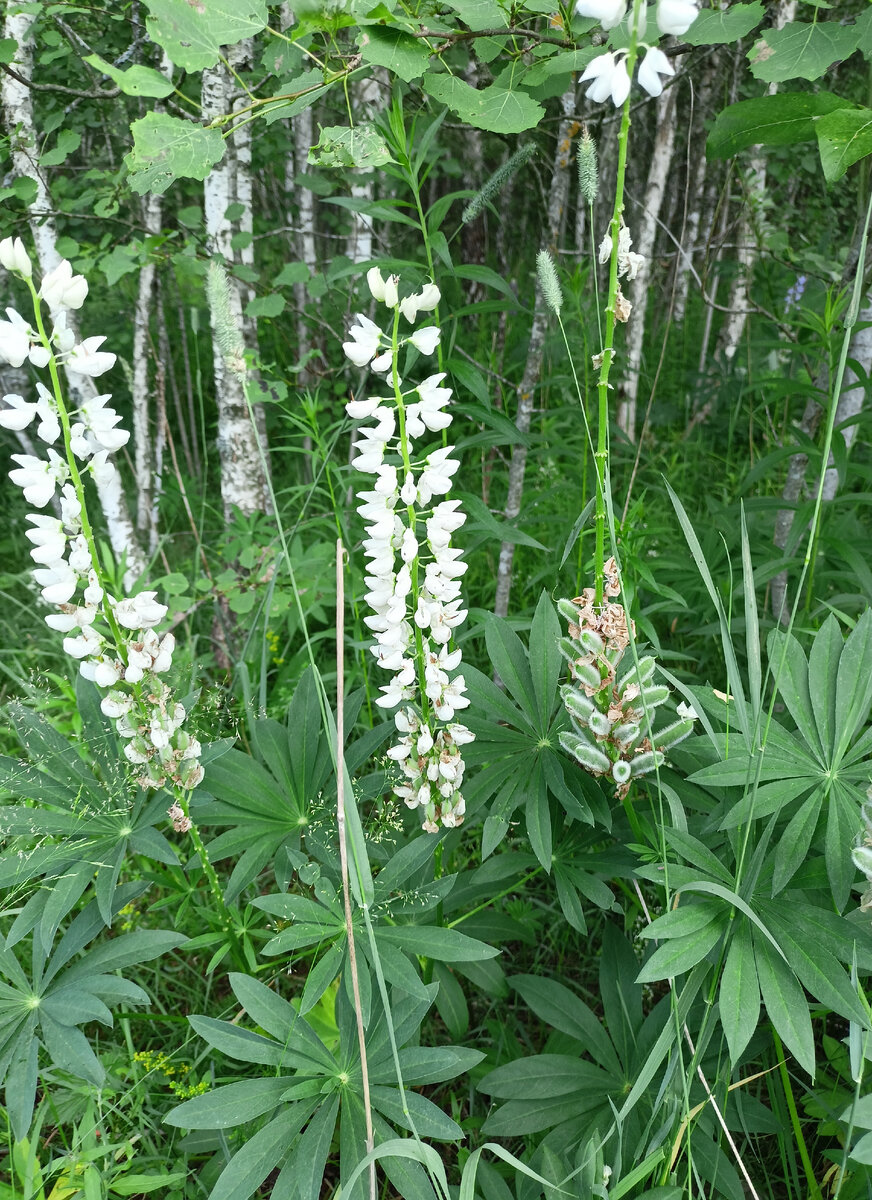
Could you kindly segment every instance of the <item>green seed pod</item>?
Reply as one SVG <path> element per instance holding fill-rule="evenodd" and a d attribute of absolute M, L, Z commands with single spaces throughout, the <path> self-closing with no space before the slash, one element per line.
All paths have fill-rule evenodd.
<path fill-rule="evenodd" d="M 606 715 L 595 709 L 590 715 L 588 720 L 588 724 L 592 732 L 596 735 L 602 737 L 606 737 L 611 732 L 612 724 Z"/>
<path fill-rule="evenodd" d="M 594 711 L 594 705 L 591 699 L 576 689 L 565 684 L 561 691 L 564 704 L 569 713 L 586 724 L 588 718 Z"/>
<path fill-rule="evenodd" d="M 602 684 L 602 680 L 599 671 L 594 664 L 586 663 L 576 663 L 575 668 L 577 680 L 586 687 L 596 691 L 600 690 Z"/>
<path fill-rule="evenodd" d="M 669 697 L 669 689 L 664 685 L 655 685 L 648 687 L 643 687 L 641 690 L 640 702 L 644 702 L 645 706 L 652 708 L 664 704 Z"/>
<path fill-rule="evenodd" d="M 562 598 L 557 601 L 558 610 L 567 622 L 577 623 L 579 614 L 577 608 L 570 599 Z"/>
<path fill-rule="evenodd" d="M 542 293 L 546 303 L 558 316 L 562 308 L 563 298 L 555 266 L 550 254 L 543 249 L 537 256 L 537 272 Z"/>
<path fill-rule="evenodd" d="M 596 145 L 585 127 L 577 151 L 578 180 L 579 192 L 587 204 L 592 205 L 596 199 L 598 188 L 598 177 Z"/>
<path fill-rule="evenodd" d="M 654 657 L 646 656 L 639 660 L 638 667 L 633 666 L 621 680 L 621 686 L 622 688 L 631 683 L 637 683 L 641 686 L 645 684 L 652 676 L 656 665 Z"/>
<path fill-rule="evenodd" d="M 659 766 L 665 761 L 665 756 L 659 751 L 649 751 L 638 755 L 630 762 L 631 772 L 634 777 L 639 776 L 652 771 Z"/>
<path fill-rule="evenodd" d="M 694 721 L 687 718 L 682 718 L 663 728 L 653 733 L 652 738 L 659 750 L 665 751 L 678 744 L 693 732 Z"/>
<path fill-rule="evenodd" d="M 562 654 L 569 661 L 574 663 L 578 659 L 584 656 L 586 652 L 578 642 L 568 637 L 562 637 L 558 639 L 558 646 Z"/>
<path fill-rule="evenodd" d="M 866 876 L 868 880 L 872 880 L 872 847 L 861 845 L 853 848 L 851 852 L 852 859 L 856 867 Z"/>
<path fill-rule="evenodd" d="M 561 733 L 559 738 L 561 746 L 570 754 L 587 770 L 594 774 L 607 774 L 611 768 L 611 763 L 607 756 L 599 749 L 568 733 Z"/>
<path fill-rule="evenodd" d="M 613 737 L 618 744 L 623 747 L 629 747 L 639 738 L 641 731 L 638 722 L 627 722 L 618 726 L 613 729 Z"/>
<path fill-rule="evenodd" d="M 598 633 L 593 630 L 585 629 L 580 632 L 579 640 L 586 652 L 598 655 L 602 654 L 604 649 L 604 644 L 602 639 Z"/>
<path fill-rule="evenodd" d="M 612 765 L 612 775 L 616 782 L 621 785 L 629 781 L 632 774 L 631 765 L 626 761 L 620 758 Z"/>
<path fill-rule="evenodd" d="M 583 731 L 573 732 L 564 731 L 560 733 L 559 740 L 561 747 L 569 754 L 577 757 L 580 752 L 585 749 L 597 749 Z"/>

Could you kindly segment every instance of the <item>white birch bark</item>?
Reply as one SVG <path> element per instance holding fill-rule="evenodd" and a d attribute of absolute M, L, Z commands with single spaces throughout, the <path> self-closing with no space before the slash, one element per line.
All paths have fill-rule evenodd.
<path fill-rule="evenodd" d="M 218 417 L 218 446 L 221 469 L 221 490 L 225 520 L 232 520 L 234 507 L 246 516 L 261 511 L 270 511 L 269 493 L 252 420 L 249 413 L 241 376 L 228 368 L 224 351 L 220 343 L 221 332 L 230 322 L 242 337 L 243 325 L 242 302 L 239 283 L 228 274 L 229 313 L 219 313 L 210 301 L 210 317 L 213 335 L 213 369 Z M 204 182 L 204 207 L 208 249 L 213 256 L 220 256 L 226 264 L 232 265 L 231 226 L 225 214 L 235 199 L 233 147 L 229 145 L 224 159 L 214 167 Z M 204 70 L 202 76 L 202 115 L 205 122 L 230 111 L 232 100 L 232 77 L 223 62 Z"/>
<path fill-rule="evenodd" d="M 375 69 L 372 74 L 365 78 L 354 79 L 350 86 L 352 110 L 356 120 L 371 122 L 384 101 L 384 97 L 390 94 L 389 83 L 383 70 Z M 353 262 L 366 262 L 373 258 L 373 219 L 365 214 L 352 211 L 350 215 L 352 224 L 346 241 L 345 255 Z M 374 197 L 375 173 L 371 170 L 366 172 L 356 171 L 352 174 L 351 194 L 353 198 L 370 203 Z"/>
<path fill-rule="evenodd" d="M 630 318 L 627 361 L 617 412 L 617 424 L 631 442 L 635 440 L 637 406 L 649 284 L 652 272 L 652 259 L 657 233 L 659 215 L 672 162 L 675 134 L 675 119 L 678 87 L 675 83 L 658 98 L 654 145 L 647 180 L 643 208 L 632 230 L 636 252 L 643 257 L 633 285 L 634 308 Z"/>
<path fill-rule="evenodd" d="M 29 224 L 40 269 L 43 275 L 54 269 L 61 260 L 56 246 L 57 236 L 48 187 L 38 165 L 38 143 L 30 92 L 27 82 L 32 78 L 33 60 L 32 28 L 36 16 L 28 12 L 11 12 L 7 10 L 2 35 L 17 42 L 14 68 L 20 79 L 4 72 L 0 81 L 0 102 L 11 146 L 14 174 L 32 179 L 36 185 L 36 194 L 29 208 Z M 127 506 L 120 473 L 116 470 L 108 481 L 95 484 L 111 545 L 116 558 L 125 560 L 124 586 L 129 589 L 146 568 L 146 559 L 139 545 Z M 68 392 L 75 407 L 98 394 L 92 379 L 65 372 Z M 75 314 L 69 312 L 66 324 L 78 338 Z"/>
<path fill-rule="evenodd" d="M 562 96 L 563 117 L 559 126 L 547 208 L 547 247 L 552 253 L 556 253 L 569 195 L 569 169 L 574 160 L 575 140 L 582 126 L 574 115 L 575 83 Z M 533 321 L 524 372 L 518 391 L 518 404 L 515 421 L 518 432 L 525 436 L 530 430 L 536 392 L 541 371 L 549 312 L 536 283 Z M 509 469 L 506 505 L 503 514 L 506 521 L 513 522 L 520 515 L 528 450 L 525 444 L 519 442 L 513 448 Z M 511 590 L 515 543 L 504 541 L 501 546 L 499 557 L 494 611 L 497 616 L 507 617 Z"/>

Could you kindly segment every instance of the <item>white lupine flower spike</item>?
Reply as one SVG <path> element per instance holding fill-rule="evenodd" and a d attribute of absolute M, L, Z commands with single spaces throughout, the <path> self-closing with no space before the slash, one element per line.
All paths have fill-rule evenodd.
<path fill-rule="evenodd" d="M 453 448 L 436 446 L 423 453 L 415 447 L 418 440 L 449 427 L 451 389 L 443 386 L 444 373 L 431 375 L 405 391 L 397 369 L 398 352 L 407 344 L 428 358 L 439 346 L 439 327 L 433 324 L 401 337 L 398 316 L 413 324 L 419 312 L 435 311 L 441 299 L 438 287 L 430 282 L 417 294 L 399 299 L 399 278 L 384 279 L 376 267 L 366 275 L 372 297 L 393 312 L 392 331 L 386 334 L 373 322 L 358 316 L 343 349 L 354 365 L 389 371 L 394 396 L 352 400 L 345 408 L 350 418 L 371 423 L 359 428 L 353 466 L 376 479 L 371 489 L 361 491 L 357 510 L 368 524 L 362 547 L 367 560 L 366 599 L 373 612 L 363 619 L 376 638 L 371 650 L 380 667 L 391 674 L 376 703 L 383 708 L 399 708 L 394 719 L 400 738 L 387 754 L 404 776 L 393 791 L 408 807 L 423 810 L 423 828 L 430 833 L 462 824 L 466 806 L 461 790 L 464 768 L 460 747 L 474 739 L 470 731 L 454 719 L 468 705 L 459 649 L 450 647 L 453 631 L 465 618 L 458 580 L 466 568 L 450 544 L 451 535 L 466 520 L 458 501 L 432 499 L 448 492 L 460 461 L 449 457 Z"/>
<path fill-rule="evenodd" d="M 38 381 L 35 402 L 13 393 L 2 397 L 0 427 L 19 432 L 35 421 L 37 438 L 51 446 L 60 445 L 64 455 L 49 447 L 44 458 L 29 454 L 12 454 L 15 468 L 8 474 L 32 507 L 43 510 L 53 501 L 59 504 L 60 517 L 44 512 L 27 514 L 34 580 L 45 603 L 53 609 L 45 618 L 49 627 L 63 635 L 63 649 L 77 664 L 81 674 L 106 692 L 100 706 L 125 742 L 125 758 L 137 767 L 136 783 L 147 788 L 167 787 L 175 793 L 173 824 L 180 832 L 193 828 L 184 811 L 185 795 L 203 779 L 200 743 L 181 728 L 187 713 L 160 676 L 170 668 L 175 644 L 173 634 L 155 631 L 168 612 L 151 590 L 118 599 L 105 591 L 86 506 L 83 479 L 89 473 L 98 483 L 110 479 L 116 470 L 109 457 L 127 443 L 130 433 L 120 427 L 121 416 L 108 405 L 108 393 L 85 401 L 77 411 L 68 409 L 56 383 L 56 391 Z M 6 309 L 7 321 L 0 321 L 0 360 L 21 367 L 26 359 L 39 370 L 64 357 L 68 371 L 96 378 L 115 366 L 116 354 L 102 349 L 105 336 L 87 337 L 79 343 L 67 325 L 67 313 L 84 305 L 89 285 L 65 259 L 43 279 L 38 292 L 32 280 L 32 265 L 21 241 L 7 238 L 0 242 L 0 264 L 27 284 L 34 307 L 35 328 L 13 309 Z M 47 333 L 41 303 L 50 309 L 52 325 Z M 373 340 L 362 317 L 359 338 Z M 384 423 L 386 442 L 393 433 L 393 417 Z"/>

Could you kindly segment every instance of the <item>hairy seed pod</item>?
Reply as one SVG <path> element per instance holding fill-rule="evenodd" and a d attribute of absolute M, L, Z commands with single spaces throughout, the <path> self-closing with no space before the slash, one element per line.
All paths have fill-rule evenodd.
<path fill-rule="evenodd" d="M 603 639 L 595 630 L 585 629 L 580 632 L 579 640 L 586 651 L 597 655 L 602 654 L 604 647 Z"/>
<path fill-rule="evenodd" d="M 620 758 L 612 765 L 612 776 L 618 784 L 622 785 L 628 782 L 632 774 L 631 765 L 626 761 Z"/>
<path fill-rule="evenodd" d="M 636 756 L 630 763 L 632 775 L 636 777 L 650 772 L 661 765 L 665 760 L 665 755 L 659 751 L 648 751 Z"/>
<path fill-rule="evenodd" d="M 565 707 L 571 715 L 576 717 L 584 723 L 594 711 L 594 705 L 591 699 L 568 684 L 561 688 L 561 693 Z"/>
<path fill-rule="evenodd" d="M 642 686 L 652 677 L 656 665 L 654 657 L 646 656 L 639 660 L 638 666 L 634 666 L 621 680 L 621 686 L 624 687 L 628 684 L 636 683 Z"/>
<path fill-rule="evenodd" d="M 693 732 L 694 722 L 690 719 L 684 718 L 676 721 L 652 734 L 652 738 L 658 749 L 664 751 L 678 744 Z"/>
<path fill-rule="evenodd" d="M 570 662 L 574 663 L 580 658 L 584 656 L 585 651 L 581 644 L 573 639 L 566 637 L 561 637 L 558 641 L 558 646 L 562 654 Z"/>
<path fill-rule="evenodd" d="M 576 677 L 584 686 L 596 691 L 600 690 L 602 685 L 602 681 L 599 670 L 593 664 L 587 663 L 576 663 L 575 668 Z"/>
<path fill-rule="evenodd" d="M 641 731 L 638 722 L 627 722 L 618 726 L 613 729 L 613 737 L 618 744 L 623 747 L 629 747 L 639 738 Z"/>
<path fill-rule="evenodd" d="M 586 769 L 594 774 L 607 774 L 611 768 L 611 763 L 607 756 L 600 750 L 572 734 L 561 733 L 559 738 L 561 746 L 579 762 Z"/>
<path fill-rule="evenodd" d="M 643 687 L 641 691 L 641 699 L 648 708 L 656 707 L 664 703 L 669 697 L 669 689 L 664 685 L 656 685 L 648 687 Z"/>
<path fill-rule="evenodd" d="M 596 735 L 602 737 L 606 737 L 611 732 L 612 724 L 606 715 L 595 709 L 590 715 L 588 720 L 588 724 L 592 732 Z"/>
<path fill-rule="evenodd" d="M 579 616 L 578 608 L 570 599 L 562 598 L 557 601 L 558 610 L 565 620 L 571 623 L 577 623 Z"/>

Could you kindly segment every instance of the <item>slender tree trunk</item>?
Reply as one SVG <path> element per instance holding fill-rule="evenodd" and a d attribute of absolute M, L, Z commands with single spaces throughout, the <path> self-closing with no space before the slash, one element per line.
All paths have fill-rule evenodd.
<path fill-rule="evenodd" d="M 550 184 L 547 214 L 547 247 L 552 253 L 556 252 L 568 200 L 570 177 L 569 170 L 574 158 L 574 143 L 582 126 L 574 115 L 575 99 L 575 83 L 562 96 L 563 117 L 559 125 L 556 151 Z M 519 433 L 524 437 L 530 431 L 535 395 L 541 371 L 548 318 L 548 311 L 539 288 L 535 285 L 535 306 L 525 368 L 518 392 L 518 404 L 515 421 Z M 513 448 L 509 471 L 507 497 L 503 516 L 510 522 L 516 520 L 521 510 L 526 464 L 528 451 L 525 444 L 517 443 Z M 514 542 L 502 542 L 499 558 L 494 612 L 497 616 L 504 617 L 508 614 L 512 580 Z"/>
<path fill-rule="evenodd" d="M 633 285 L 634 309 L 628 342 L 627 366 L 622 385 L 617 414 L 617 425 L 631 441 L 635 440 L 637 406 L 649 284 L 652 273 L 652 259 L 658 226 L 658 220 L 673 156 L 675 132 L 675 119 L 678 85 L 674 84 L 657 100 L 657 114 L 654 146 L 649 168 L 643 210 L 636 219 L 635 250 L 643 257 Z"/>
<path fill-rule="evenodd" d="M 0 90 L 4 121 L 10 138 L 14 174 L 32 179 L 36 185 L 36 193 L 29 207 L 29 222 L 40 270 L 43 275 L 54 269 L 61 260 L 56 246 L 57 236 L 48 188 L 38 166 L 39 153 L 29 83 L 32 77 L 33 55 L 32 28 L 35 18 L 32 13 L 7 11 L 3 32 L 5 38 L 14 40 L 18 47 L 14 63 L 15 76 L 3 72 Z M 120 473 L 116 469 L 108 481 L 95 484 L 113 552 L 118 559 L 125 559 L 125 587 L 129 589 L 146 568 L 146 559 L 138 542 L 124 495 Z M 98 394 L 92 378 L 65 372 L 68 393 L 76 407 Z M 73 313 L 68 313 L 67 324 L 78 339 L 77 327 Z"/>
<path fill-rule="evenodd" d="M 706 187 L 708 162 L 705 153 L 705 134 L 704 123 L 712 107 L 716 83 L 720 72 L 721 60 L 720 55 L 713 55 L 695 93 L 694 114 L 694 125 L 689 134 L 689 149 L 688 194 L 687 213 L 682 236 L 682 244 L 676 263 L 676 276 L 673 317 L 677 325 L 683 323 L 685 317 L 689 286 L 702 223 L 703 213 L 707 191 Z"/>
<path fill-rule="evenodd" d="M 859 377 L 851 365 L 846 366 L 842 389 L 837 405 L 835 421 L 836 435 L 844 438 L 846 453 L 849 453 L 857 435 L 858 426 L 856 422 L 864 406 L 866 390 L 866 382 L 872 374 L 872 298 L 858 314 L 858 324 L 871 323 L 866 327 L 859 328 L 852 336 L 848 359 L 860 367 L 863 374 Z M 839 476 L 831 453 L 823 487 L 823 500 L 828 501 L 835 499 L 838 487 Z M 853 422 L 842 431 L 839 427 L 848 421 Z"/>
<path fill-rule="evenodd" d="M 246 515 L 269 510 L 270 504 L 266 478 L 240 374 L 228 368 L 219 333 L 229 322 L 243 335 L 242 301 L 239 283 L 228 274 L 228 312 L 219 312 L 210 299 L 210 317 L 213 335 L 213 367 L 218 418 L 218 445 L 221 468 L 221 488 L 225 520 L 231 522 L 234 508 Z M 232 266 L 231 225 L 224 214 L 235 199 L 233 147 L 228 146 L 225 158 L 208 175 L 204 184 L 204 201 L 207 242 L 210 254 L 221 257 L 228 266 Z M 215 67 L 204 70 L 202 77 L 202 116 L 206 122 L 230 110 L 232 99 L 232 78 L 225 64 L 220 63 Z"/>
<path fill-rule="evenodd" d="M 384 70 L 376 68 L 367 78 L 354 79 L 350 85 L 352 110 L 356 121 L 371 122 L 384 102 L 383 98 L 390 94 L 390 84 Z M 346 243 L 345 255 L 353 262 L 367 262 L 373 258 L 373 220 L 367 214 L 351 211 L 351 226 Z M 375 172 L 370 171 L 355 171 L 352 175 L 351 196 L 365 203 L 374 200 Z"/>
<path fill-rule="evenodd" d="M 145 536 L 150 547 L 155 546 L 157 539 L 157 528 L 151 524 L 156 517 L 157 509 L 153 474 L 154 468 L 153 440 L 156 430 L 151 423 L 150 398 L 149 362 L 152 343 L 151 332 L 151 320 L 156 294 L 156 270 L 154 262 L 149 258 L 140 270 L 137 298 L 134 314 L 132 387 L 132 421 L 134 436 L 134 468 L 137 493 L 137 508 L 136 527 L 140 536 Z M 149 235 L 159 234 L 161 228 L 162 206 L 160 194 L 148 193 L 143 202 L 143 219 Z"/>

